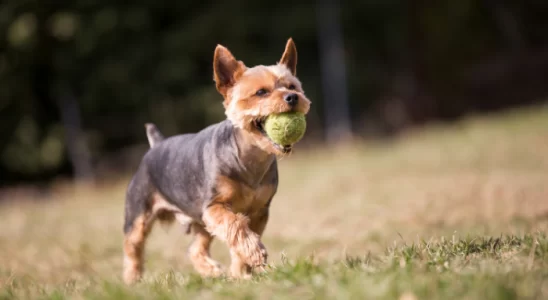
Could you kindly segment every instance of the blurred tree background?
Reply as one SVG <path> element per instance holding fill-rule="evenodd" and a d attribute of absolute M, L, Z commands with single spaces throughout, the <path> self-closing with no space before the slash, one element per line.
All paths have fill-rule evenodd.
<path fill-rule="evenodd" d="M 540 101 L 548 95 L 548 2 L 544 0 L 455 0 L 435 1 L 413 0 L 352 0 L 282 1 L 266 2 L 246 0 L 217 1 L 207 0 L 198 1 L 38 0 L 2 0 L 0 6 L 0 185 L 24 182 L 43 182 L 60 175 L 90 178 L 104 167 L 123 170 L 131 159 L 131 146 L 146 143 L 143 123 L 155 122 L 166 135 L 195 131 L 224 118 L 220 97 L 215 90 L 212 79 L 212 56 L 217 43 L 223 44 L 248 65 L 276 63 L 289 36 L 295 39 L 299 53 L 298 75 L 314 105 L 309 118 L 308 141 L 333 143 L 342 136 L 380 137 L 393 135 L 406 128 L 434 121 L 450 121 L 470 113 L 480 113 Z"/>

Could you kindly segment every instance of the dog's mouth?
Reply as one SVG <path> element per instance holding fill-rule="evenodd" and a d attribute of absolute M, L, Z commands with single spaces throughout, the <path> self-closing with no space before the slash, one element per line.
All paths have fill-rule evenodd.
<path fill-rule="evenodd" d="M 292 145 L 281 145 L 273 141 L 268 135 L 264 129 L 264 124 L 266 120 L 266 117 L 262 117 L 254 120 L 253 123 L 254 127 L 265 137 L 266 137 L 275 148 L 282 153 L 287 154 L 291 152 L 292 150 Z"/>

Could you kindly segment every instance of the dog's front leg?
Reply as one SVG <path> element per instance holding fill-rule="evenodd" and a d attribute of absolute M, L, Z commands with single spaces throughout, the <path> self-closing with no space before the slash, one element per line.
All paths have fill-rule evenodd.
<path fill-rule="evenodd" d="M 216 236 L 227 243 L 231 253 L 231 276 L 239 278 L 248 278 L 251 276 L 250 267 L 256 267 L 266 265 L 267 254 L 266 250 L 260 239 L 260 235 L 252 231 L 249 227 L 249 219 L 241 214 L 235 214 L 226 203 L 213 202 L 205 211 L 203 215 L 203 219 L 207 229 L 212 235 Z"/>

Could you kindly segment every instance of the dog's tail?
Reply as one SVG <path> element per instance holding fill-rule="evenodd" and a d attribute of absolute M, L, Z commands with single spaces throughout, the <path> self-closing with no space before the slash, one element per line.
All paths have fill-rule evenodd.
<path fill-rule="evenodd" d="M 165 139 L 163 135 L 158 129 L 155 124 L 151 123 L 146 123 L 145 125 L 147 137 L 151 148 Z"/>

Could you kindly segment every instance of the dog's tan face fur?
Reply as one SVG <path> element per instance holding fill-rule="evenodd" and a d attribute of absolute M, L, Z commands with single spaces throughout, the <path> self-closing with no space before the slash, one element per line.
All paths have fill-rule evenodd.
<path fill-rule="evenodd" d="M 307 114 L 310 107 L 310 100 L 306 98 L 300 82 L 296 76 L 297 52 L 293 40 L 289 39 L 279 64 L 267 66 L 260 65 L 250 68 L 246 67 L 243 62 L 236 60 L 229 50 L 220 45 L 216 48 L 214 58 L 214 77 L 217 89 L 224 98 L 225 113 L 234 126 L 242 129 L 249 134 L 260 148 L 267 152 L 278 155 L 283 154 L 279 147 L 275 146 L 272 141 L 259 130 L 258 124 L 270 114 L 280 113 L 292 111 Z M 290 93 L 296 93 L 299 99 L 296 105 L 290 106 L 283 98 Z"/>

